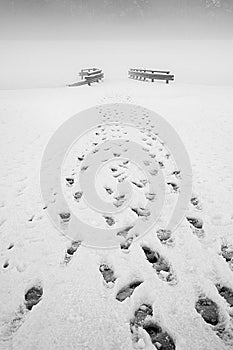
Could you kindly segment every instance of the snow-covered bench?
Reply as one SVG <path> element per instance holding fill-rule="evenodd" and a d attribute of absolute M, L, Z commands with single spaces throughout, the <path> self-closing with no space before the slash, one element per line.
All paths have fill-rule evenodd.
<path fill-rule="evenodd" d="M 67 85 L 70 87 L 85 85 L 86 84 L 90 86 L 92 83 L 101 81 L 104 77 L 104 74 L 101 69 L 93 68 L 89 68 L 87 69 L 83 69 L 79 72 L 79 76 L 81 76 L 81 81 L 71 84 Z"/>
<path fill-rule="evenodd" d="M 166 80 L 167 85 L 168 84 L 170 80 L 174 80 L 174 75 L 170 74 L 170 71 L 155 70 L 139 69 L 131 69 L 128 71 L 129 77 L 129 78 L 134 79 L 145 80 L 150 78 L 153 83 L 155 79 L 162 80 Z"/>

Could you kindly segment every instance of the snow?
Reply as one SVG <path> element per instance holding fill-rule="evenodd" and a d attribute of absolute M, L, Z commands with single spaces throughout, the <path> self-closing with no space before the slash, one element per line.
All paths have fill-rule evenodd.
<path fill-rule="evenodd" d="M 232 308 L 218 293 L 215 284 L 219 283 L 233 289 L 233 270 L 221 254 L 221 244 L 233 245 L 233 184 L 232 180 L 233 90 L 231 86 L 211 86 L 183 84 L 174 82 L 168 85 L 161 83 L 145 83 L 137 81 L 106 78 L 103 83 L 74 88 L 67 87 L 0 91 L 0 138 L 1 148 L 0 227 L 0 349 L 30 350 L 35 349 L 104 349 L 108 350 L 133 349 L 154 349 L 147 332 L 140 328 L 138 344 L 132 342 L 129 324 L 139 306 L 146 303 L 153 305 L 153 318 L 174 339 L 177 350 L 222 350 L 231 349 L 233 345 L 233 327 Z M 60 125 L 77 113 L 93 106 L 115 102 L 141 105 L 154 111 L 162 116 L 175 128 L 187 149 L 193 168 L 193 194 L 197 196 L 200 202 L 199 208 L 190 204 L 186 215 L 204 220 L 203 231 L 196 231 L 185 218 L 179 227 L 172 235 L 173 244 L 162 244 L 153 230 L 132 244 L 127 253 L 120 249 L 91 249 L 81 245 L 66 264 L 64 257 L 71 244 L 70 240 L 60 234 L 47 217 L 40 194 L 39 172 L 43 153 L 50 138 Z M 199 295 L 204 295 L 218 304 L 221 324 L 228 328 L 229 339 L 222 340 L 217 334 L 217 327 L 207 324 L 194 308 Z M 166 282 L 166 272 L 158 274 L 146 259 L 141 245 L 147 246 L 156 251 L 170 262 L 175 278 L 174 283 Z M 43 299 L 29 311 L 25 309 L 24 299 L 25 292 L 34 285 L 43 285 Z M 143 281 L 123 303 L 116 300 L 116 294 L 124 287 L 134 281 Z M 105 283 L 99 268 L 103 262 L 113 269 L 117 281 Z M 9 267 L 2 267 L 8 261 Z"/>

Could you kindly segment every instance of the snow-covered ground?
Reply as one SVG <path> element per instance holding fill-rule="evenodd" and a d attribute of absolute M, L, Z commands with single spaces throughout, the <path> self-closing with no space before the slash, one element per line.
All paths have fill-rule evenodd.
<path fill-rule="evenodd" d="M 177 350 L 210 350 L 231 349 L 233 345 L 233 296 L 221 287 L 233 288 L 233 227 L 233 165 L 232 161 L 233 133 L 233 87 L 191 85 L 175 83 L 166 84 L 158 82 L 154 83 L 126 80 L 105 79 L 104 83 L 74 88 L 62 88 L 0 91 L 0 112 L 1 172 L 0 207 L 0 349 L 24 350 L 91 349 L 119 350 L 134 349 L 174 349 L 173 341 Z M 193 196 L 185 218 L 169 240 L 164 240 L 153 230 L 126 249 L 98 250 L 79 246 L 60 234 L 47 217 L 40 195 L 39 173 L 44 150 L 50 138 L 59 126 L 73 115 L 92 106 L 115 102 L 137 104 L 150 109 L 164 117 L 179 134 L 189 154 L 193 172 Z M 161 327 L 160 336 L 156 338 L 154 322 Z M 147 321 L 142 321 L 147 313 Z"/>

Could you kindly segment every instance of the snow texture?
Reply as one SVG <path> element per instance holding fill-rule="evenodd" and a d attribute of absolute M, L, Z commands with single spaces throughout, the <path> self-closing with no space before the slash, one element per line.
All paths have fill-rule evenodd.
<path fill-rule="evenodd" d="M 233 346 L 233 173 L 232 153 L 233 119 L 233 87 L 212 87 L 157 83 L 152 84 L 125 80 L 116 82 L 108 81 L 91 87 L 1 91 L 0 115 L 1 171 L 0 208 L 0 350 L 23 350 L 101 349 L 110 350 L 147 349 L 206 350 L 230 350 Z M 79 241 L 72 241 L 59 234 L 46 215 L 46 207 L 40 197 L 39 175 L 41 160 L 45 146 L 57 128 L 71 116 L 92 106 L 115 102 L 139 104 L 160 114 L 176 129 L 189 153 L 193 171 L 193 192 L 186 215 L 176 232 L 165 232 L 161 226 L 158 230 L 151 230 L 148 234 L 117 249 L 107 250 L 85 248 Z M 176 185 L 179 181 L 180 172 L 174 172 L 167 186 L 170 196 L 178 196 Z M 113 196 L 111 185 L 104 183 L 106 190 L 104 195 Z M 81 201 L 83 194 L 77 191 L 74 200 Z M 140 179 L 136 178 L 134 187 L 139 191 Z M 67 188 L 72 185 L 72 179 L 67 178 Z M 121 236 L 126 236 L 131 232 L 129 227 Z M 104 224 L 109 225 L 112 219 L 108 218 Z"/>

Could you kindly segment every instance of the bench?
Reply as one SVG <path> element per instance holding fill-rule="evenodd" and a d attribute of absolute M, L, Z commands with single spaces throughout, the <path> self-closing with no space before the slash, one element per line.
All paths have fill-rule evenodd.
<path fill-rule="evenodd" d="M 170 74 L 170 71 L 155 70 L 139 69 L 131 69 L 128 71 L 129 77 L 129 78 L 134 79 L 147 81 L 145 80 L 150 78 L 153 83 L 155 79 L 160 80 L 166 80 L 167 85 L 168 84 L 170 80 L 174 80 L 174 75 Z"/>
<path fill-rule="evenodd" d="M 79 76 L 81 76 L 81 81 L 71 84 L 67 85 L 68 87 L 72 87 L 84 85 L 89 85 L 90 87 L 92 83 L 101 81 L 104 77 L 104 74 L 101 69 L 95 68 L 86 68 L 88 69 L 83 69 L 79 72 Z"/>

